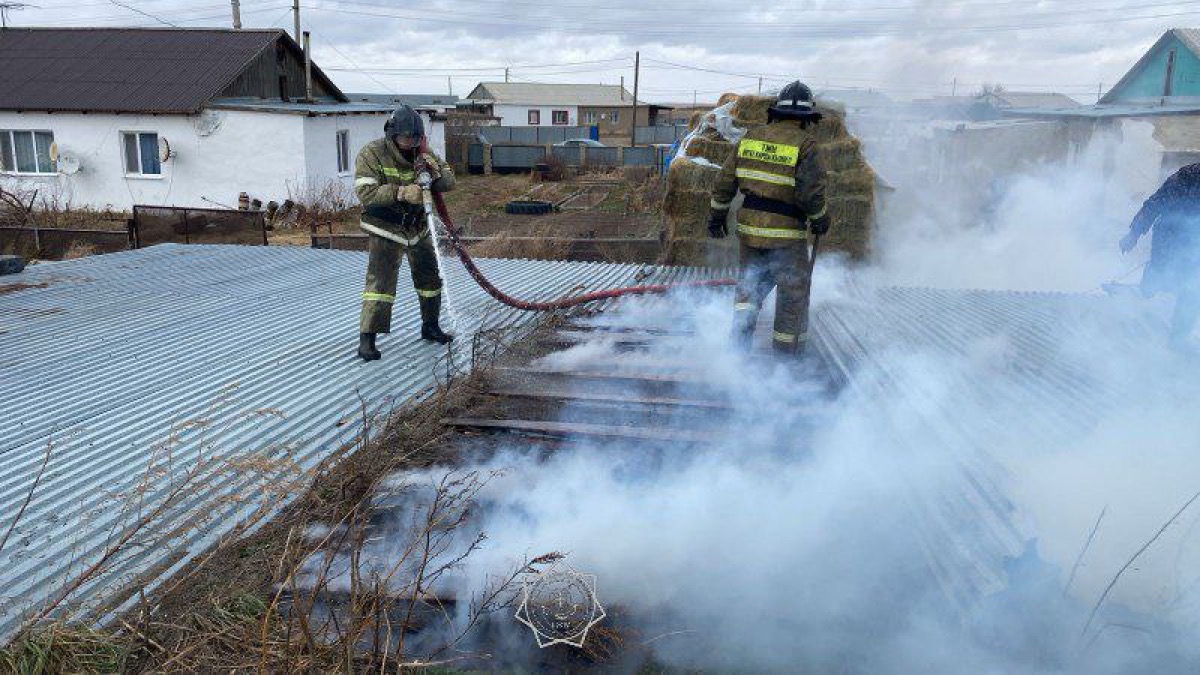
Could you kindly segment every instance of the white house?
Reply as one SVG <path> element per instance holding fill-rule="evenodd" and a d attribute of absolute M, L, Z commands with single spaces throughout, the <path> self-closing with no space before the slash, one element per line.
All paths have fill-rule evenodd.
<path fill-rule="evenodd" d="M 482 82 L 477 85 L 465 99 L 475 104 L 488 106 L 492 115 L 499 118 L 501 126 L 572 126 L 597 124 L 599 117 L 584 119 L 593 108 L 604 108 L 607 114 L 612 109 L 632 107 L 633 97 L 623 87 L 610 85 L 490 82 Z"/>
<path fill-rule="evenodd" d="M 391 105 L 351 102 L 314 63 L 307 80 L 302 48 L 283 31 L 195 29 L 8 29 L 0 30 L 0 187 L 37 189 L 40 196 L 67 205 L 126 210 L 135 204 L 203 207 L 236 205 L 240 192 L 263 201 L 308 200 L 319 194 L 352 194 L 354 156 L 364 144 L 381 136 Z M 443 125 L 429 119 L 432 149 L 444 154 Z"/>

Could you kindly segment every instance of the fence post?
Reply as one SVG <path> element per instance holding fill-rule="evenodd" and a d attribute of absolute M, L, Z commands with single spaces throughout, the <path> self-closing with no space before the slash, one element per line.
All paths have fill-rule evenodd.
<path fill-rule="evenodd" d="M 492 150 L 492 144 L 488 143 L 484 143 L 482 146 L 483 162 L 484 174 L 489 175 L 493 173 Z"/>
<path fill-rule="evenodd" d="M 260 211 L 257 216 L 260 224 L 262 235 L 263 246 L 269 246 L 268 234 L 266 224 L 266 220 L 264 214 Z"/>
<path fill-rule="evenodd" d="M 625 146 L 617 146 L 617 155 L 616 162 L 619 168 L 624 166 Z"/>
<path fill-rule="evenodd" d="M 581 172 L 586 172 L 588 161 L 588 145 L 579 145 L 579 163 Z"/>
<path fill-rule="evenodd" d="M 128 247 L 130 249 L 139 249 L 137 241 L 136 221 L 133 217 L 126 220 L 127 237 Z"/>

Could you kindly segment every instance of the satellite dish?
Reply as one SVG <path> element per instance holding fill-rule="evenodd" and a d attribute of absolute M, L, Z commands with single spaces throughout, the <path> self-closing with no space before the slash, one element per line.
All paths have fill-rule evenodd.
<path fill-rule="evenodd" d="M 170 144 L 165 137 L 159 136 L 158 141 L 159 157 L 160 161 L 165 162 L 169 160 L 173 156 Z"/>
<path fill-rule="evenodd" d="M 79 159 L 73 156 L 59 155 L 57 159 L 57 164 L 58 172 L 65 175 L 72 175 L 78 173 L 81 168 L 81 163 Z"/>
<path fill-rule="evenodd" d="M 56 142 L 51 142 L 49 149 L 49 157 L 52 162 L 57 162 L 59 155 L 59 151 L 58 146 Z"/>

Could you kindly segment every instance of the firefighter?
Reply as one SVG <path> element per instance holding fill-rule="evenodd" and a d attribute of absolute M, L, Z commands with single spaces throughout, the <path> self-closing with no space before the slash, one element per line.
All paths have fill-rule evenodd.
<path fill-rule="evenodd" d="M 745 198 L 736 216 L 736 230 L 739 237 L 740 274 L 736 292 L 734 330 L 735 338 L 742 348 L 749 348 L 761 304 L 774 286 L 778 288 L 772 345 L 778 352 L 795 353 L 804 349 L 807 337 L 810 267 L 807 234 L 823 235 L 829 228 L 825 197 L 825 174 L 816 154 L 816 142 L 810 128 L 822 119 L 814 107 L 812 91 L 798 80 L 783 88 L 768 113 L 768 125 L 749 129 L 725 164 L 712 195 L 708 231 L 711 238 L 724 238 L 728 232 L 728 214 L 739 189 Z"/>
<path fill-rule="evenodd" d="M 1151 258 L 1143 274 L 1142 289 L 1147 295 L 1159 292 L 1175 293 L 1176 297 L 1169 338 L 1172 348 L 1187 352 L 1192 350 L 1190 339 L 1200 314 L 1200 163 L 1185 166 L 1168 178 L 1158 190 L 1147 199 L 1131 223 L 1129 232 L 1120 242 L 1121 251 L 1128 254 L 1144 234 L 1151 233 L 1152 241 Z"/>
<path fill-rule="evenodd" d="M 385 124 L 385 137 L 367 144 L 356 157 L 355 189 L 363 208 L 360 227 L 369 234 L 369 258 L 362 301 L 358 355 L 365 361 L 378 360 L 381 355 L 375 343 L 377 333 L 390 333 L 401 254 L 407 257 L 418 299 L 422 322 L 421 339 L 447 345 L 454 337 L 441 330 L 439 320 L 443 282 L 439 272 L 436 254 L 425 219 L 422 190 L 416 183 L 418 172 L 429 171 L 434 179 L 431 189 L 439 192 L 454 189 L 455 179 L 451 167 L 431 152 L 421 150 L 425 144 L 424 124 L 418 114 L 411 106 L 403 105 L 396 109 Z"/>

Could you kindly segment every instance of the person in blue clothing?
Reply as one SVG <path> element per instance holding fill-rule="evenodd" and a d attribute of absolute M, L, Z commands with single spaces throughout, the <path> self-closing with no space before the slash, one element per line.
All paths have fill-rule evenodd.
<path fill-rule="evenodd" d="M 1129 232 L 1120 242 L 1121 251 L 1128 254 L 1144 234 L 1151 233 L 1151 258 L 1143 274 L 1142 288 L 1145 293 L 1167 292 L 1177 295 L 1170 330 L 1170 343 L 1173 348 L 1193 352 L 1191 337 L 1200 316 L 1200 162 L 1184 167 L 1168 178 L 1158 190 L 1146 200 L 1132 221 Z"/>

